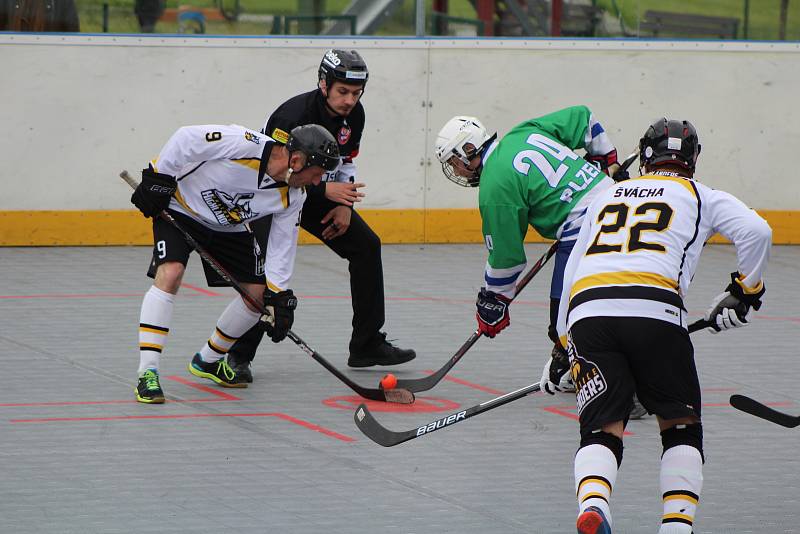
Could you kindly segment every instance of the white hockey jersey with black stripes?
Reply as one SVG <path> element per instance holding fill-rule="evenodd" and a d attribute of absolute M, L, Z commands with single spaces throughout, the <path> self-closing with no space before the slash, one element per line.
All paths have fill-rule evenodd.
<path fill-rule="evenodd" d="M 771 244 L 771 228 L 759 215 L 729 193 L 712 189 L 696 181 L 664 173 L 644 176 L 621 182 L 601 192 L 589 207 L 577 241 L 566 266 L 557 327 L 560 336 L 565 336 L 568 328 L 582 318 L 598 316 L 642 317 L 658 319 L 686 327 L 686 312 L 683 301 L 696 270 L 704 244 L 712 235 L 719 233 L 735 245 L 738 259 L 739 282 L 747 293 L 760 291 Z"/>
<path fill-rule="evenodd" d="M 286 289 L 293 270 L 299 227 L 300 212 L 306 197 L 305 189 L 289 187 L 285 182 L 276 181 L 265 173 L 259 176 L 263 158 L 267 160 L 275 140 L 263 134 L 237 125 L 198 125 L 182 127 L 174 133 L 151 163 L 154 171 L 176 177 L 178 187 L 169 207 L 194 219 L 209 228 L 221 232 L 247 232 L 246 222 L 272 215 L 267 244 L 265 271 L 268 285 L 275 291 Z"/>

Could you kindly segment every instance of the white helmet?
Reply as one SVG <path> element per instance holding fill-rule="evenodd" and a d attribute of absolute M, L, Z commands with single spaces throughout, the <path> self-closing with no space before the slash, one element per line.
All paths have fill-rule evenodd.
<path fill-rule="evenodd" d="M 453 166 L 450 162 L 452 157 L 456 156 L 464 165 L 469 165 L 471 159 L 477 155 L 481 155 L 488 145 L 497 135 L 489 136 L 485 128 L 477 118 L 468 116 L 455 116 L 447 122 L 438 134 L 435 147 L 436 156 L 442 165 L 443 172 L 447 178 L 459 185 L 470 187 L 475 187 L 479 184 L 480 166 L 472 177 L 466 177 L 457 175 Z M 464 146 L 468 144 L 472 145 L 467 153 Z"/>

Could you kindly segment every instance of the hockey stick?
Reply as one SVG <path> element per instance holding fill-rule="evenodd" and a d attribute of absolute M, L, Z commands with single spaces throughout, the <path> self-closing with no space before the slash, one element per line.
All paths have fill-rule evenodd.
<path fill-rule="evenodd" d="M 782 426 L 789 428 L 794 428 L 800 425 L 800 416 L 792 416 L 773 409 L 749 397 L 743 395 L 735 394 L 730 397 L 729 401 L 732 406 L 739 410 Z"/>
<path fill-rule="evenodd" d="M 430 390 L 449 372 L 464 355 L 477 341 L 483 335 L 476 329 L 461 347 L 457 351 L 444 366 L 434 373 L 426 377 L 415 379 L 398 379 L 397 387 L 403 388 L 413 392 L 418 392 Z M 548 250 L 523 277 L 518 284 L 515 293 L 515 298 L 530 281 L 541 269 L 549 259 L 556 251 L 558 246 L 558 242 L 554 242 Z"/>
<path fill-rule="evenodd" d="M 397 388 L 389 390 L 366 388 L 354 382 L 335 367 L 317 352 L 307 345 L 297 334 L 289 329 L 287 336 L 305 352 L 324 367 L 341 381 L 362 397 L 372 400 L 406 404 L 414 403 L 414 394 L 408 390 Z M 262 302 L 259 302 L 254 298 L 232 277 L 228 271 L 201 246 L 197 242 L 166 210 L 162 210 L 158 215 L 164 220 L 175 227 L 183 236 L 187 242 L 220 277 L 233 287 L 250 306 L 265 315 L 269 315 Z M 119 176 L 134 189 L 138 186 L 137 181 L 124 169 Z"/>
<path fill-rule="evenodd" d="M 415 379 L 398 379 L 397 387 L 404 388 L 412 392 L 420 392 L 430 390 L 443 379 L 446 375 L 464 355 L 477 341 L 482 335 L 476 330 L 456 352 L 444 366 L 434 373 L 426 377 Z M 558 246 L 558 242 L 554 242 L 550 248 L 524 276 L 517 285 L 514 298 L 524 289 L 530 281 L 541 269 L 544 265 L 556 251 Z M 624 160 L 615 174 L 626 170 L 639 156 L 638 148 Z"/>
<path fill-rule="evenodd" d="M 381 425 L 374 417 L 365 404 L 359 405 L 354 414 L 354 420 L 357 427 L 369 438 L 378 444 L 387 447 L 391 447 L 463 421 L 471 417 L 517 400 L 540 390 L 540 382 L 532 384 L 460 411 L 451 414 L 408 431 L 392 431 Z M 708 327 L 711 323 L 702 319 L 688 326 L 689 333 Z"/>
<path fill-rule="evenodd" d="M 625 160 L 620 164 L 620 168 L 615 172 L 613 177 L 611 178 L 616 182 L 620 181 L 615 177 L 620 173 L 626 171 L 634 161 L 638 158 L 639 154 L 639 149 L 637 148 L 634 152 L 627 156 Z"/>

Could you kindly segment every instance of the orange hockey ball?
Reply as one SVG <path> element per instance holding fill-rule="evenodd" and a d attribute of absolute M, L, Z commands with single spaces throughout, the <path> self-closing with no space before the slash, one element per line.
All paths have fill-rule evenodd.
<path fill-rule="evenodd" d="M 390 390 L 396 388 L 397 384 L 397 379 L 395 375 L 388 373 L 381 379 L 380 384 L 381 388 L 385 390 Z"/>

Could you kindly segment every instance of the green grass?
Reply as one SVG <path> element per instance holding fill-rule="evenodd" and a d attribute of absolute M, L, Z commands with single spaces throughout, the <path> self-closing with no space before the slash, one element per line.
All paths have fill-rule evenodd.
<path fill-rule="evenodd" d="M 612 13 L 620 12 L 626 28 L 635 33 L 639 21 L 647 10 L 651 10 L 736 18 L 740 19 L 739 36 L 743 38 L 745 0 L 597 0 L 597 5 Z M 748 40 L 777 40 L 779 33 L 780 0 L 749 0 Z M 787 21 L 787 40 L 800 40 L 800 0 L 790 0 Z"/>
<path fill-rule="evenodd" d="M 743 36 L 745 0 L 595 0 L 596 4 L 615 16 L 619 13 L 628 32 L 635 33 L 640 19 L 647 10 L 655 10 L 741 18 L 739 36 Z M 133 12 L 134 0 L 77 0 L 82 31 L 97 33 L 102 31 L 102 3 L 110 4 L 110 18 L 109 31 L 113 33 L 138 32 L 138 24 Z M 773 40 L 778 38 L 779 8 L 781 0 L 750 0 L 748 38 L 755 40 Z M 415 0 L 404 0 L 392 16 L 378 31 L 378 35 L 415 35 Z M 239 0 L 242 12 L 253 14 L 292 15 L 298 14 L 299 0 Z M 230 22 L 208 21 L 206 31 L 210 34 L 264 35 L 270 33 L 270 27 L 268 23 Z M 800 0 L 790 0 L 787 29 L 787 40 L 800 40 Z M 476 19 L 476 12 L 468 0 L 449 0 L 449 16 Z M 218 0 L 167 0 L 167 7 L 174 8 L 184 4 L 199 7 L 214 7 Z M 351 0 L 325 0 L 325 9 L 328 14 L 340 14 Z M 178 29 L 176 23 L 159 22 L 156 30 L 162 33 L 175 33 Z M 234 0 L 223 0 L 226 6 L 233 6 Z M 425 6 L 430 13 L 432 2 L 428 0 Z"/>

